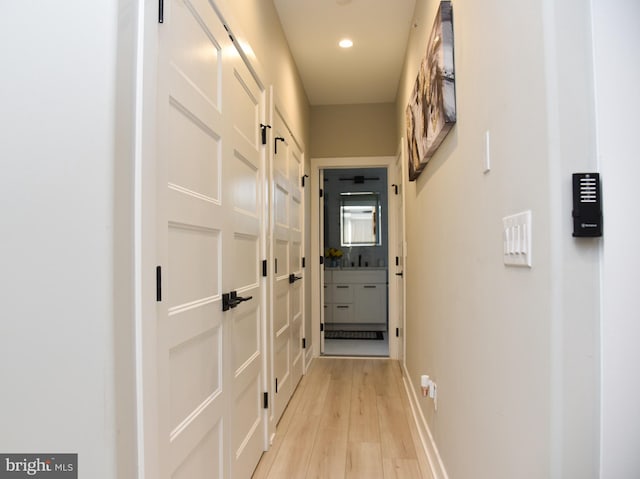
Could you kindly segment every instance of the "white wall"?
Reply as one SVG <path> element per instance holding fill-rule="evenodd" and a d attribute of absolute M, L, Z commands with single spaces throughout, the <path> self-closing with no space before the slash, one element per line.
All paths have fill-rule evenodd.
<path fill-rule="evenodd" d="M 406 188 L 407 228 L 407 374 L 417 391 L 420 374 L 429 374 L 438 384 L 438 411 L 429 400 L 418 400 L 450 478 L 484 477 L 495 479 L 562 477 L 597 478 L 598 465 L 599 353 L 599 240 L 576 240 L 571 237 L 571 172 L 596 169 L 589 0 L 521 1 L 505 6 L 504 2 L 456 0 L 453 5 L 458 122 L 420 177 Z M 404 112 L 439 2 L 418 2 L 398 97 L 398 134 L 404 136 Z M 529 209 L 533 215 L 533 268 L 505 267 L 502 257 L 502 217 Z M 491 172 L 483 174 L 484 134 L 491 133 Z"/>
<path fill-rule="evenodd" d="M 640 18 L 640 4 L 634 0 L 625 0 L 614 5 L 603 0 L 593 0 L 595 70 L 596 82 L 598 155 L 602 173 L 604 216 L 602 295 L 602 437 L 601 479 L 630 479 L 640 477 L 640 456 L 637 451 L 640 440 L 640 377 L 637 370 L 640 363 L 640 297 L 637 292 L 640 281 L 640 254 L 637 247 L 640 230 L 636 211 L 638 187 L 635 180 L 640 176 L 640 150 L 637 141 L 639 123 L 637 117 L 640 106 L 640 96 L 635 92 L 640 81 L 640 58 L 636 50 L 640 42 L 640 30 L 637 23 Z"/>
<path fill-rule="evenodd" d="M 78 453 L 81 476 L 96 478 L 134 477 L 132 374 L 130 272 L 131 206 L 131 127 L 134 52 L 135 2 L 110 0 L 50 2 L 25 0 L 5 3 L 0 18 L 0 43 L 2 51 L 0 155 L 4 182 L 0 192 L 2 208 L 0 267 L 2 318 L 0 325 L 0 374 L 2 385 L 0 450 L 6 452 L 54 453 L 63 452 Z M 115 205 L 118 194 L 123 202 Z M 115 279 L 122 280 L 116 290 Z"/>

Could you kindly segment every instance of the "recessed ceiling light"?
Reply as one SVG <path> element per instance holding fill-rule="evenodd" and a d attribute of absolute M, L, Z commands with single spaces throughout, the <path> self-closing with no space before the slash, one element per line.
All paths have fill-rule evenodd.
<path fill-rule="evenodd" d="M 349 48 L 353 46 L 353 44 L 352 40 L 345 38 L 346 39 L 342 39 L 339 43 L 339 46 L 342 48 Z"/>

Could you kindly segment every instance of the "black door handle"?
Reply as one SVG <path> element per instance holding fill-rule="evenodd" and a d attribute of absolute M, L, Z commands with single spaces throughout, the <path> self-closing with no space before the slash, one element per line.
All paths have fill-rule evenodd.
<path fill-rule="evenodd" d="M 292 284 L 296 282 L 294 281 L 300 280 L 303 278 L 300 276 L 296 276 L 293 273 L 289 275 L 289 283 Z"/>
<path fill-rule="evenodd" d="M 403 277 L 403 272 L 399 272 L 401 273 L 396 273 L 396 277 L 397 276 Z"/>
<path fill-rule="evenodd" d="M 233 291 L 228 294 L 222 294 L 222 300 L 223 312 L 233 308 L 237 307 L 240 303 L 251 300 L 253 296 L 244 297 L 238 296 L 236 291 Z"/>

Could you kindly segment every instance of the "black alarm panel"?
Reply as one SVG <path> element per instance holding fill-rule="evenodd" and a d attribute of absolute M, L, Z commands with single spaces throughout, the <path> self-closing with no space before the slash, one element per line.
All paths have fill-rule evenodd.
<path fill-rule="evenodd" d="M 573 173 L 573 237 L 602 237 L 602 213 L 601 198 L 600 177 L 598 173 Z"/>

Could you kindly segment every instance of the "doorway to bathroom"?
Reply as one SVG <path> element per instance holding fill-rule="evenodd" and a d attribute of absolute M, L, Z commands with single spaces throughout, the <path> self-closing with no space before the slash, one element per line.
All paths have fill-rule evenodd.
<path fill-rule="evenodd" d="M 387 168 L 380 167 L 360 168 L 326 168 L 320 170 L 320 181 L 322 192 L 319 209 L 321 250 L 323 254 L 321 303 L 322 307 L 323 343 L 321 354 L 335 356 L 389 356 L 389 292 L 388 288 L 389 228 L 389 189 Z"/>

